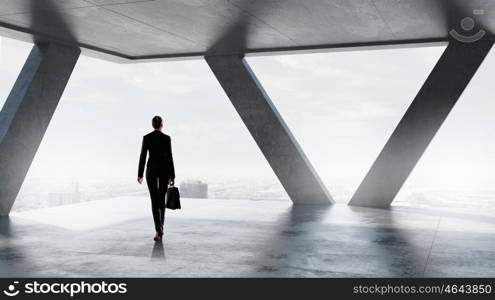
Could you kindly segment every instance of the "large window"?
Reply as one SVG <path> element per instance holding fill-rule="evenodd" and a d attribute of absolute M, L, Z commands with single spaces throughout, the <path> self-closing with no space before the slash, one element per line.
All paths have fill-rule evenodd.
<path fill-rule="evenodd" d="M 81 56 L 37 153 L 14 207 L 17 211 L 32 208 L 124 196 L 147 195 L 146 186 L 137 184 L 137 163 L 143 135 L 151 131 L 151 118 L 155 115 L 164 116 L 165 132 L 171 135 L 178 183 L 190 180 L 200 180 L 208 184 L 209 198 L 289 199 L 261 153 L 205 62 L 200 60 L 143 64 L 117 64 L 88 57 Z M 4 39 L 2 55 L 4 61 L 16 61 L 8 66 L 8 70 L 2 69 L 2 74 L 11 74 L 9 78 L 2 76 L 2 95 L 6 98 L 29 52 L 31 45 Z"/>
<path fill-rule="evenodd" d="M 256 73 L 331 193 L 338 202 L 347 203 L 350 199 L 427 77 L 445 47 L 425 48 L 343 52 L 297 55 L 257 57 L 248 59 Z"/>
<path fill-rule="evenodd" d="M 209 185 L 209 198 L 270 199 L 288 201 L 288 197 L 210 70 L 203 60 L 177 61 L 157 63 L 117 64 L 81 56 L 24 183 L 13 210 L 18 210 L 114 197 L 147 195 L 147 189 L 136 182 L 138 157 L 142 136 L 151 130 L 150 120 L 153 115 L 163 115 L 165 122 L 165 132 L 172 136 L 178 183 L 189 180 L 201 180 Z M 336 200 L 341 203 L 347 203 L 363 178 L 442 53 L 444 47 L 416 48 L 255 57 L 247 57 L 248 61 L 315 168 Z M 394 205 L 492 209 L 494 196 L 492 167 L 495 162 L 494 121 L 495 105 L 488 90 L 491 83 L 495 56 L 490 54 L 400 192 Z M 2 38 L 0 57 L 0 105 L 4 102 L 31 48 L 29 44 Z"/>

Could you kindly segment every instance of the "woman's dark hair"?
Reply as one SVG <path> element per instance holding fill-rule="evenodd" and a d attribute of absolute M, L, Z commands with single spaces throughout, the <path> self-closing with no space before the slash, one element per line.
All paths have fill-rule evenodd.
<path fill-rule="evenodd" d="M 159 129 L 163 124 L 162 118 L 159 116 L 154 116 L 152 120 L 152 125 L 154 129 Z"/>

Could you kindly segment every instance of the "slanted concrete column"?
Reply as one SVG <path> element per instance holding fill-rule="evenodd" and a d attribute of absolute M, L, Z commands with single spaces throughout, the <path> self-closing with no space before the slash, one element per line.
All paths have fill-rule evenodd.
<path fill-rule="evenodd" d="M 493 41 L 481 41 L 469 44 L 452 41 L 448 46 L 398 125 L 351 200 L 349 205 L 382 208 L 388 208 L 435 135 L 492 47 Z"/>
<path fill-rule="evenodd" d="M 80 49 L 52 44 L 34 46 L 0 113 L 0 216 L 7 216 L 11 209 L 38 148 L 64 90 L 75 65 L 80 54 Z"/>
<path fill-rule="evenodd" d="M 317 174 L 260 83 L 257 79 L 247 63 L 241 55 L 228 55 L 224 56 L 210 56 L 205 58 L 210 67 L 257 144 L 291 199 L 296 204 L 330 204 L 334 202 Z"/>

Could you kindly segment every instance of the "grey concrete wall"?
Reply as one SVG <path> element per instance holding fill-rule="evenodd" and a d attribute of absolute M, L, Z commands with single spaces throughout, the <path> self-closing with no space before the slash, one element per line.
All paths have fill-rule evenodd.
<path fill-rule="evenodd" d="M 452 41 L 446 49 L 429 76 L 374 163 L 351 200 L 349 205 L 383 208 L 389 207 L 398 192 L 457 101 L 493 45 L 493 41 L 481 41 L 473 44 L 469 44 Z"/>
<path fill-rule="evenodd" d="M 240 55 L 230 55 L 226 56 L 216 56 L 204 57 L 235 108 L 291 199 L 296 204 L 330 204 L 334 202 L 332 198 L 282 118 L 245 60 Z"/>
<path fill-rule="evenodd" d="M 80 54 L 80 49 L 52 44 L 34 46 L 0 113 L 0 216 L 8 215 L 14 202 L 51 119 L 75 65 Z"/>

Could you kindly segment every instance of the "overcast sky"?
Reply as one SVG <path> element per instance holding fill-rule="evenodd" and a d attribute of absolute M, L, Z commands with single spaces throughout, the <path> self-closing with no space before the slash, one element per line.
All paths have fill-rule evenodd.
<path fill-rule="evenodd" d="M 133 184 L 136 176 L 138 155 L 142 136 L 151 130 L 150 119 L 155 113 L 164 117 L 166 133 L 171 134 L 178 179 L 229 180 L 274 180 L 273 173 L 205 62 L 201 60 L 123 65 L 81 56 L 29 172 L 28 178 L 116 178 L 128 180 Z M 444 47 L 419 48 L 257 57 L 249 57 L 248 61 L 330 191 L 357 187 L 443 51 Z M 445 188 L 463 186 L 474 188 L 490 188 L 493 184 L 495 161 L 495 105 L 492 93 L 488 92 L 495 74 L 495 58 L 492 52 L 479 71 L 407 182 L 405 186 Z M 3 38 L 1 42 L 0 63 L 0 104 L 4 103 L 32 45 Z"/>

